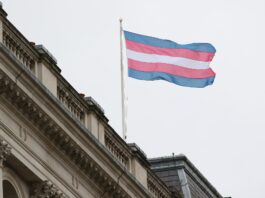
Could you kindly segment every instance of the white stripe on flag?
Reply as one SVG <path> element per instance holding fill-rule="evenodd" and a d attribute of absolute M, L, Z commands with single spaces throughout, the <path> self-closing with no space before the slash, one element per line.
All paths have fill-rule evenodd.
<path fill-rule="evenodd" d="M 163 63 L 170 64 L 187 68 L 194 69 L 208 69 L 209 67 L 209 63 L 211 62 L 198 61 L 190 59 L 179 57 L 165 56 L 163 55 L 149 54 L 137 52 L 127 49 L 127 56 L 130 60 L 131 59 L 143 62 L 154 63 Z"/>

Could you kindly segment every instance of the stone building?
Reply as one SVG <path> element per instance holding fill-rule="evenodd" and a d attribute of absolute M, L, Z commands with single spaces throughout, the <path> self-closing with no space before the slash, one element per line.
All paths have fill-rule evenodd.
<path fill-rule="evenodd" d="M 143 151 L 135 144 L 127 144 L 113 129 L 108 123 L 108 118 L 104 115 L 104 111 L 98 103 L 91 97 L 85 97 L 74 89 L 61 74 L 61 70 L 57 65 L 57 61 L 45 47 L 28 41 L 12 24 L 7 18 L 7 14 L 1 7 L 0 12 L 0 198 L 101 198 L 105 197 L 124 198 L 146 198 L 150 197 L 161 198 L 212 197 L 221 198 L 220 194 L 199 174 L 197 169 L 186 162 L 183 169 L 188 170 L 196 181 L 191 183 L 192 187 L 183 187 L 180 176 L 171 184 L 164 176 L 169 169 L 164 169 L 161 165 L 163 160 L 155 159 L 148 160 Z M 198 184 L 199 191 L 208 192 L 202 196 L 195 196 L 192 190 L 193 186 Z M 177 166 L 172 169 L 174 173 L 180 175 Z M 187 188 L 189 188 L 191 193 L 187 194 Z M 175 183 L 177 188 L 171 188 Z"/>

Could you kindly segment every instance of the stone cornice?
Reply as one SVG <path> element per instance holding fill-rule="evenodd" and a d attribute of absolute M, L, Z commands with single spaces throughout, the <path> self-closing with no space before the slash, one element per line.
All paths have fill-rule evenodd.
<path fill-rule="evenodd" d="M 112 155 L 105 146 L 99 143 L 98 141 L 87 128 L 85 128 L 83 124 L 73 117 L 71 113 L 61 103 L 58 98 L 54 97 L 40 81 L 15 58 L 1 42 L 0 45 L 0 55 L 6 58 L 12 62 L 3 62 L 7 64 L 12 64 L 9 68 L 15 76 L 17 72 L 24 73 L 20 77 L 20 83 L 25 84 L 30 91 L 30 95 L 33 93 L 37 93 L 42 95 L 42 99 L 44 103 L 52 103 L 58 112 L 62 113 L 60 116 L 64 115 L 66 120 L 67 118 L 72 125 L 84 135 L 90 142 L 96 148 L 107 158 L 107 161 L 111 162 L 111 166 L 116 168 L 118 172 L 123 171 L 124 167 L 116 160 L 114 159 Z M 28 103 L 27 112 L 19 107 L 17 108 L 28 117 L 29 116 L 30 121 L 31 121 L 39 127 L 40 123 L 46 123 L 50 120 L 54 122 L 51 118 L 47 117 L 47 114 L 32 100 L 30 96 L 27 96 Z M 11 80 L 4 72 L 0 70 L 0 77 L 1 81 L 0 86 L 0 94 L 3 93 L 9 92 L 11 96 L 15 92 L 13 91 L 21 90 L 15 94 L 21 95 L 20 92 L 23 93 L 23 99 L 26 95 L 26 92 L 22 90 L 22 88 L 18 87 L 16 82 L 14 82 L 16 79 Z M 125 170 L 124 178 L 126 178 L 125 181 L 132 182 L 132 186 L 135 190 L 138 189 L 141 193 L 147 197 L 150 196 L 149 192 L 145 189 L 135 177 L 127 170 Z M 107 123 L 103 123 L 108 127 L 110 127 Z M 16 85 L 16 90 L 13 89 Z M 56 126 L 57 124 L 53 125 Z M 15 100 L 18 101 L 18 99 Z"/>
<path fill-rule="evenodd" d="M 0 71 L 0 93 L 4 96 L 24 114 L 26 118 L 34 124 L 55 146 L 63 152 L 80 168 L 86 173 L 87 162 L 93 162 L 96 171 L 101 170 L 101 169 L 95 162 L 75 141 L 71 139 L 69 135 L 45 112 L 43 108 L 37 105 L 38 100 L 33 101 L 30 94 L 34 93 L 39 97 L 43 97 L 43 104 L 51 103 L 53 108 L 66 120 L 79 132 L 78 137 L 87 137 L 87 141 L 101 153 L 104 158 L 109 160 L 108 164 L 115 170 L 116 175 L 123 170 L 123 166 L 116 160 L 113 157 L 106 147 L 98 142 L 96 138 L 89 132 L 79 120 L 72 116 L 72 115 L 57 98 L 52 95 L 43 84 L 41 84 L 34 74 L 34 70 L 30 72 L 19 60 L 20 54 L 27 54 L 26 58 L 28 62 L 36 65 L 37 61 L 42 61 L 41 54 L 35 49 L 34 44 L 30 43 L 5 17 L 3 23 L 6 35 L 10 36 L 10 40 L 8 40 L 8 44 L 11 43 L 11 46 L 0 43 L 1 56 L 3 56 L 3 61 L 11 61 L 10 68 L 8 68 L 10 77 L 6 76 L 4 72 Z M 108 119 L 104 116 L 104 112 L 95 102 L 90 103 L 83 98 L 81 98 L 79 94 L 60 74 L 58 69 L 56 73 L 57 80 L 68 88 L 82 105 L 84 105 L 86 112 L 92 111 L 96 114 L 108 131 L 112 131 L 111 127 L 108 123 Z M 138 189 L 141 194 L 149 196 L 149 192 L 135 178 L 128 170 L 125 170 L 124 178 L 128 182 L 135 186 L 134 190 Z M 111 178 L 104 170 L 99 175 L 107 175 L 108 181 L 111 181 L 113 187 L 115 184 L 117 178 Z M 113 131 L 114 136 L 118 136 L 114 139 L 119 140 L 122 146 L 127 146 L 125 142 Z M 22 87 L 17 87 L 17 81 Z M 11 73 L 16 76 L 11 77 Z M 121 188 L 118 192 L 123 192 Z M 15 45 L 15 52 L 13 49 Z M 23 52 L 20 50 L 26 50 Z"/>
<path fill-rule="evenodd" d="M 0 94 L 10 101 L 15 107 L 23 113 L 25 117 L 35 125 L 41 132 L 44 135 L 62 152 L 88 177 L 92 181 L 102 189 L 107 189 L 108 194 L 116 195 L 113 197 L 131 197 L 126 192 L 121 186 L 117 184 L 117 178 L 113 178 L 101 167 L 68 135 L 59 126 L 56 122 L 52 119 L 20 88 L 0 69 Z M 149 194 L 140 184 L 136 184 L 140 187 L 142 193 L 148 196 Z M 129 178 L 133 177 L 126 174 Z M 134 179 L 133 179 L 136 183 L 138 182 Z"/>

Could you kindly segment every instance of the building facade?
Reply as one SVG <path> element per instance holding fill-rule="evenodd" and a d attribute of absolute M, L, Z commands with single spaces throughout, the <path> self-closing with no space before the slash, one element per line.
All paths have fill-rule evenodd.
<path fill-rule="evenodd" d="M 161 198 L 183 198 L 183 192 L 171 190 L 170 186 L 163 180 L 154 168 L 150 166 L 154 161 L 148 159 L 141 149 L 135 144 L 127 144 L 110 126 L 102 108 L 92 97 L 86 97 L 75 90 L 62 75 L 55 58 L 45 47 L 28 41 L 12 24 L 7 18 L 7 14 L 1 6 L 0 11 L 0 198 L 105 198 L 109 197 L 120 198 L 146 198 L 150 197 Z"/>

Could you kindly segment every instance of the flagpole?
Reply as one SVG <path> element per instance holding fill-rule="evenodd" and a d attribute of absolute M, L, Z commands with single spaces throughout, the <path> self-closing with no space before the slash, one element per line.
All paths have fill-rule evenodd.
<path fill-rule="evenodd" d="M 120 57 L 121 73 L 121 95 L 122 111 L 122 129 L 123 139 L 126 140 L 127 136 L 127 128 L 126 124 L 125 103 L 125 98 L 124 81 L 124 75 L 123 58 L 123 46 L 122 37 L 123 33 L 122 22 L 122 18 L 119 19 L 120 25 Z"/>

